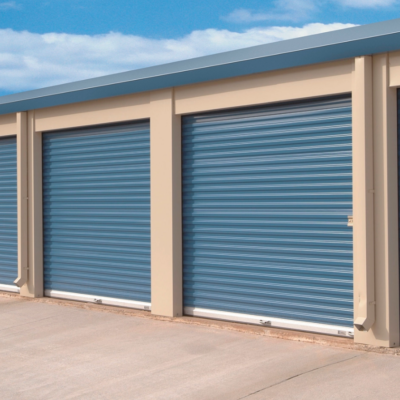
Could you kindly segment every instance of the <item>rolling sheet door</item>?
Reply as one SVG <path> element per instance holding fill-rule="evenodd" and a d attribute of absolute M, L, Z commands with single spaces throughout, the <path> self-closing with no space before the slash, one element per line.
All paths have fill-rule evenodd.
<path fill-rule="evenodd" d="M 51 296 L 93 301 L 119 305 L 130 305 L 148 309 L 150 304 L 150 134 L 148 121 L 133 124 L 73 131 L 43 134 L 43 207 L 44 229 L 44 282 L 46 295 Z"/>
<path fill-rule="evenodd" d="M 16 292 L 20 290 L 14 285 L 14 281 L 18 276 L 18 232 L 17 209 L 17 149 L 15 137 L 0 138 L 0 290 L 4 290 Z"/>
<path fill-rule="evenodd" d="M 348 226 L 348 216 L 352 215 L 352 123 L 351 100 L 348 96 L 205 114 L 184 117 L 182 130 L 184 303 L 186 314 L 254 322 L 351 336 L 353 323 L 353 255 L 352 228 Z"/>

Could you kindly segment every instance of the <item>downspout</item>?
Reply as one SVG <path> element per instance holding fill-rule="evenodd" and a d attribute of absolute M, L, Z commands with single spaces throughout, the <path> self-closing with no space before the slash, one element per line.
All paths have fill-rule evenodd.
<path fill-rule="evenodd" d="M 20 112 L 16 114 L 17 124 L 17 198 L 18 220 L 18 278 L 13 282 L 19 287 L 21 287 L 28 282 L 28 127 L 27 112 Z"/>
<path fill-rule="evenodd" d="M 371 56 L 364 56 L 355 58 L 354 86 L 353 91 L 353 161 L 354 165 L 353 182 L 354 209 L 353 213 L 354 221 L 353 237 L 354 241 L 354 303 L 355 317 L 354 326 L 359 331 L 369 331 L 375 322 L 375 255 L 374 250 L 375 246 L 374 229 L 374 168 L 373 159 L 374 155 L 373 144 L 373 69 Z"/>

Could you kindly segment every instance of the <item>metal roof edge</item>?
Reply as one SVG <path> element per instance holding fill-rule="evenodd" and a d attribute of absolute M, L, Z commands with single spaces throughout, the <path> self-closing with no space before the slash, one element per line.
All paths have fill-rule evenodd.
<path fill-rule="evenodd" d="M 391 51 L 400 50 L 400 19 L 387 21 L 314 35 L 256 46 L 248 48 L 151 67 L 40 89 L 0 97 L 0 115 L 10 113 L 30 110 L 141 92 L 154 90 L 252 74 L 343 59 L 348 58 Z"/>

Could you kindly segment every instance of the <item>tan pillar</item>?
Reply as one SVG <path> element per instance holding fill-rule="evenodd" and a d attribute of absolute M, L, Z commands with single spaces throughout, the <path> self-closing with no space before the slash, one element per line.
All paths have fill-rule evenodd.
<path fill-rule="evenodd" d="M 375 282 L 376 304 L 376 322 L 372 329 L 374 336 L 373 344 L 390 347 L 399 346 L 399 282 L 398 221 L 397 136 L 397 107 L 396 90 L 389 87 L 389 62 L 387 54 L 373 56 L 373 83 L 374 155 L 375 207 Z"/>
<path fill-rule="evenodd" d="M 42 134 L 35 131 L 35 122 L 34 111 L 28 113 L 28 224 L 29 246 L 28 261 L 29 267 L 28 282 L 21 287 L 21 295 L 28 297 L 43 297 L 43 243 L 42 212 Z"/>
<path fill-rule="evenodd" d="M 20 287 L 28 281 L 28 127 L 27 112 L 21 112 L 16 115 L 17 129 L 17 198 L 18 220 L 18 278 L 13 282 Z"/>
<path fill-rule="evenodd" d="M 174 92 L 172 88 L 151 93 L 150 141 L 151 145 L 151 300 L 152 314 L 172 317 L 182 315 L 183 306 L 182 295 L 182 228 L 181 185 L 181 130 L 180 117 L 175 115 L 174 104 Z"/>
<path fill-rule="evenodd" d="M 367 295 L 367 303 L 363 302 L 362 288 L 365 284 L 360 273 L 362 269 L 360 250 L 355 236 L 355 262 L 358 256 L 359 265 L 355 265 L 354 283 L 355 287 L 355 317 L 366 307 L 371 311 L 371 306 L 375 303 L 375 320 L 370 330 L 360 331 L 355 328 L 355 342 L 387 347 L 399 346 L 399 288 L 398 231 L 397 132 L 396 90 L 389 87 L 389 71 L 388 58 L 386 54 L 373 56 L 372 63 L 372 118 L 366 114 L 365 118 L 367 122 L 365 128 L 366 136 L 370 135 L 368 125 L 372 123 L 373 145 L 373 186 L 374 192 L 373 211 L 368 211 L 368 219 L 373 215 L 374 219 L 374 297 Z M 363 177 L 359 174 L 354 176 L 354 198 L 360 197 L 358 190 L 362 189 L 361 184 L 357 181 Z M 372 252 L 368 251 L 364 262 L 367 271 L 372 262 Z M 353 146 L 360 146 L 362 141 L 359 135 L 360 131 L 354 133 L 356 139 Z M 361 103 L 356 90 L 354 94 L 356 102 L 354 108 Z M 366 179 L 370 183 L 366 186 L 367 194 L 371 187 L 372 179 Z M 371 277 L 367 273 L 367 289 L 372 293 L 368 283 Z M 354 109 L 356 119 L 361 116 L 358 109 Z M 355 200 L 354 205 L 356 211 L 361 204 Z M 367 230 L 366 237 L 367 244 L 371 241 Z M 357 220 L 355 215 L 353 224 L 357 225 Z M 366 177 L 369 173 L 369 166 L 366 170 Z"/>
<path fill-rule="evenodd" d="M 374 194 L 373 159 L 373 126 L 372 57 L 356 57 L 353 78 L 352 108 L 353 118 L 353 221 L 354 277 L 354 306 L 355 342 L 363 342 L 363 337 L 359 331 L 369 331 L 375 321 L 375 288 L 374 241 Z"/>

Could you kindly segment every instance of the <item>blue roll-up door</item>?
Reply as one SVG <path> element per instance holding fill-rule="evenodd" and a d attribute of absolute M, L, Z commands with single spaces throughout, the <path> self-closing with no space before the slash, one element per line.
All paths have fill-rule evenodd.
<path fill-rule="evenodd" d="M 302 321 L 314 326 L 326 324 L 333 327 L 348 327 L 346 334 L 350 334 L 353 323 L 353 257 L 352 228 L 348 226 L 348 216 L 352 216 L 352 115 L 351 100 L 348 96 L 188 116 L 183 118 L 183 188 L 184 304 L 186 314 L 201 315 L 201 310 L 211 310 L 242 315 L 252 315 L 284 321 Z"/>
<path fill-rule="evenodd" d="M 18 237 L 17 233 L 18 229 L 17 220 L 17 160 L 16 137 L 0 138 L 0 290 L 5 290 L 18 291 L 17 287 L 14 285 L 14 281 L 18 276 Z"/>
<path fill-rule="evenodd" d="M 46 294 L 61 297 L 66 294 L 79 294 L 91 296 L 98 301 L 114 299 L 122 299 L 135 302 L 150 303 L 150 140 L 149 121 L 132 124 L 55 133 L 51 132 L 43 134 L 43 190 L 44 234 L 44 285 Z"/>

